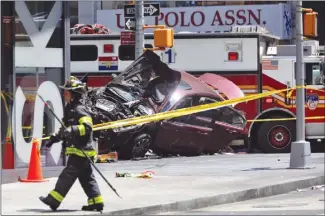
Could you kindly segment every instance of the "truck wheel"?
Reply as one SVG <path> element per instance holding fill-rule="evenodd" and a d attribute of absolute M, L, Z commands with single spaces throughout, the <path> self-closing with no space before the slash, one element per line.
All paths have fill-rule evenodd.
<path fill-rule="evenodd" d="M 289 153 L 291 150 L 291 142 L 295 141 L 296 139 L 296 126 L 295 121 L 285 121 L 281 122 L 265 122 L 260 125 L 257 136 L 257 143 L 263 152 L 268 153 Z"/>

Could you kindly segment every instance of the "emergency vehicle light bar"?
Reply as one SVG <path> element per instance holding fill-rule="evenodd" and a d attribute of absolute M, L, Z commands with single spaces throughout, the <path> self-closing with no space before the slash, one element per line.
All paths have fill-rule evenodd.
<path fill-rule="evenodd" d="M 113 48 L 114 48 L 113 44 L 104 44 L 103 49 L 104 47 L 104 53 L 113 53 L 114 52 Z"/>
<path fill-rule="evenodd" d="M 228 60 L 231 61 L 237 61 L 238 60 L 238 56 L 239 56 L 238 52 L 229 52 L 228 55 Z"/>

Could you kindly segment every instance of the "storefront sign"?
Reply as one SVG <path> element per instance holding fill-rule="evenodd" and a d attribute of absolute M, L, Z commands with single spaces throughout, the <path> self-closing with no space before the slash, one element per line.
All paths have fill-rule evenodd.
<path fill-rule="evenodd" d="M 184 31 L 191 32 L 220 31 L 228 31 L 231 26 L 240 25 L 259 25 L 264 26 L 269 30 L 270 34 L 276 35 L 282 39 L 291 39 L 292 35 L 291 28 L 291 8 L 290 4 L 282 4 L 264 5 L 249 5 L 227 6 L 190 7 L 166 8 L 161 8 L 161 12 L 159 16 L 155 17 L 145 17 L 145 24 L 150 25 L 165 25 L 174 28 L 175 32 L 180 32 Z M 122 8 L 117 10 L 97 10 L 97 23 L 103 24 L 114 32 L 120 32 L 124 30 L 124 12 Z M 144 31 L 147 32 L 153 32 L 152 28 Z"/>
<path fill-rule="evenodd" d="M 32 146 L 32 141 L 28 142 L 24 139 L 23 130 L 22 118 L 24 109 L 24 105 L 26 100 L 25 96 L 20 86 L 19 86 L 16 91 L 12 115 L 12 125 L 13 137 L 15 148 L 16 155 L 15 159 L 16 163 L 16 168 L 28 167 Z M 59 90 L 55 83 L 50 81 L 46 81 L 41 84 L 37 90 L 37 94 L 41 95 L 50 105 L 54 111 L 57 116 L 62 120 L 63 114 L 63 109 L 62 98 Z M 41 138 L 43 133 L 44 107 L 45 107 L 43 102 L 40 98 L 36 96 L 35 101 L 33 117 L 32 131 L 31 136 L 34 138 Z M 47 166 L 55 166 L 59 164 L 61 153 L 62 147 L 61 143 L 56 143 L 51 147 L 50 154 L 51 158 L 50 162 L 45 165 Z M 54 121 L 54 130 L 58 131 L 61 126 L 58 121 Z"/>

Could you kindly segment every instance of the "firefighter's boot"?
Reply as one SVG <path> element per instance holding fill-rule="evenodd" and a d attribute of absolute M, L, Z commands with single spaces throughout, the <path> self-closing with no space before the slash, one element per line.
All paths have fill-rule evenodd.
<path fill-rule="evenodd" d="M 103 210 L 104 205 L 103 203 L 100 203 L 91 205 L 83 206 L 82 207 L 82 211 L 97 211 L 102 212 Z"/>
<path fill-rule="evenodd" d="M 56 211 L 60 204 L 60 203 L 50 196 L 44 197 L 42 196 L 38 198 L 43 202 L 43 203 L 47 205 L 54 211 Z"/>

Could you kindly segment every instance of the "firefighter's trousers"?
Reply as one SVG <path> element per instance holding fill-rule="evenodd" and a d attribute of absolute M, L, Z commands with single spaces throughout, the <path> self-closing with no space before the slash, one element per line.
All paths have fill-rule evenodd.
<path fill-rule="evenodd" d="M 55 206 L 59 206 L 78 177 L 79 181 L 84 191 L 88 197 L 88 205 L 98 204 L 103 203 L 103 199 L 101 196 L 101 194 L 91 166 L 91 162 L 85 157 L 81 157 L 74 155 L 70 155 L 68 159 L 67 165 L 62 172 L 59 177 L 54 190 L 49 193 L 49 197 L 51 196 L 51 200 L 55 200 Z"/>

